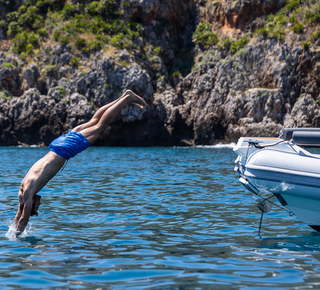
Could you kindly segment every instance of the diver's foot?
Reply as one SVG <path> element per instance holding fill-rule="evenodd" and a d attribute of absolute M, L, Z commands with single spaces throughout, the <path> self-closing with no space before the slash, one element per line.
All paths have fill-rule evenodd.
<path fill-rule="evenodd" d="M 129 98 L 130 104 L 132 104 L 142 109 L 147 105 L 145 101 L 140 97 L 134 93 L 130 90 L 127 90 L 125 93 L 125 95 Z"/>

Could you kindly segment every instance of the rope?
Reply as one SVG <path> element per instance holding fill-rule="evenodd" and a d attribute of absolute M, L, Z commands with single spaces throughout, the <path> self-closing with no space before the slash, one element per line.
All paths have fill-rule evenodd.
<path fill-rule="evenodd" d="M 264 212 L 262 210 L 261 214 L 259 226 L 258 235 L 260 239 L 262 238 L 260 234 L 262 225 L 263 216 Z"/>
<path fill-rule="evenodd" d="M 286 141 L 287 140 L 282 140 L 280 141 L 272 144 L 261 146 L 257 144 L 259 143 L 252 142 L 248 142 L 248 146 L 246 154 L 246 159 L 245 166 L 247 163 L 248 155 L 250 147 L 253 146 L 258 149 L 263 149 L 269 147 L 275 146 L 282 143 Z M 273 205 L 279 208 L 284 211 L 285 211 L 290 215 L 288 216 L 292 216 L 294 215 L 291 211 L 286 209 L 287 208 L 282 207 L 275 203 L 269 200 L 270 199 L 273 197 L 276 197 L 274 193 L 273 195 L 267 198 L 264 198 L 258 195 L 256 195 L 256 197 L 264 199 L 259 203 L 266 201 L 270 202 Z M 258 235 L 261 240 L 261 234 L 260 236 L 261 231 L 263 218 L 264 212 L 261 208 L 259 208 L 261 211 L 261 215 L 259 224 Z"/>
<path fill-rule="evenodd" d="M 275 143 L 262 146 L 258 145 L 258 144 L 253 142 L 249 142 L 249 144 L 252 144 L 255 148 L 260 149 L 266 148 L 269 147 L 275 146 L 286 141 L 287 140 L 282 140 L 280 141 Z"/>
<path fill-rule="evenodd" d="M 263 197 L 257 195 L 256 197 L 264 199 L 259 203 L 265 202 L 263 201 L 267 201 L 269 202 L 273 205 L 274 205 L 282 210 L 286 211 L 289 215 L 290 216 L 294 216 L 294 215 L 291 211 L 286 209 L 286 208 L 280 206 L 273 202 L 268 199 L 270 199 L 274 197 L 276 197 L 274 193 L 273 195 L 267 198 L 263 198 Z M 261 233 L 262 223 L 264 212 L 260 207 L 258 207 L 261 211 L 261 215 L 259 224 L 258 235 L 260 239 L 262 238 L 260 234 Z"/>
<path fill-rule="evenodd" d="M 273 197 L 277 197 L 276 196 L 274 193 L 273 195 L 267 198 L 264 198 L 260 196 L 256 196 L 259 198 L 262 198 L 264 202 L 265 201 L 268 200 L 268 202 L 269 202 L 273 205 L 281 209 L 282 210 L 286 211 L 290 216 L 294 216 L 294 214 L 289 210 L 283 207 L 282 207 L 275 203 L 269 200 L 270 199 Z"/>

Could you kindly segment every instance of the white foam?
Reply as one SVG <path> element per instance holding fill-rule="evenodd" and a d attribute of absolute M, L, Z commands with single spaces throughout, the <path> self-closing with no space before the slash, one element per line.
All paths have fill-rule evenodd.
<path fill-rule="evenodd" d="M 31 231 L 32 230 L 31 223 L 28 224 L 26 228 L 22 234 L 18 235 L 17 232 L 14 222 L 11 222 L 8 224 L 9 228 L 6 234 L 5 235 L 6 238 L 10 240 L 14 240 L 19 237 L 27 237 Z"/>
<path fill-rule="evenodd" d="M 39 145 L 34 144 L 32 145 L 21 145 L 13 146 L 11 147 L 24 148 L 35 148 L 44 147 Z"/>
<path fill-rule="evenodd" d="M 175 146 L 172 148 L 183 148 L 187 149 L 192 148 L 219 148 L 217 149 L 224 148 L 228 148 L 233 149 L 236 145 L 236 143 L 222 144 L 224 143 L 217 143 L 219 144 L 211 145 L 205 145 L 189 146 Z"/>
<path fill-rule="evenodd" d="M 215 145 L 200 145 L 195 147 L 200 148 L 220 148 L 218 149 L 223 148 L 228 148 L 233 149 L 236 145 L 236 143 L 222 144 L 224 143 L 219 143 Z"/>
<path fill-rule="evenodd" d="M 15 226 L 15 225 L 13 222 L 9 227 L 9 228 L 6 234 L 5 235 L 6 238 L 10 240 L 12 240 L 16 238 L 17 234 L 16 234 L 17 232 Z"/>

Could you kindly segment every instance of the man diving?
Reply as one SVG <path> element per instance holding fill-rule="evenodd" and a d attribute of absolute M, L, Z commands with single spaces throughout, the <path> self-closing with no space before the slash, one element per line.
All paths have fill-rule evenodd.
<path fill-rule="evenodd" d="M 57 174 L 67 160 L 91 146 L 106 130 L 110 124 L 125 106 L 129 104 L 135 105 L 142 109 L 146 106 L 145 101 L 140 97 L 128 89 L 123 95 L 116 100 L 100 108 L 87 123 L 78 126 L 71 130 L 65 135 L 63 135 L 53 141 L 49 147 L 49 152 L 32 166 L 22 181 L 20 186 L 18 195 L 19 199 L 19 207 L 14 222 L 16 228 L 17 234 L 21 234 L 27 226 L 30 216 L 37 215 L 37 211 L 40 205 L 40 196 L 36 194 Z"/>

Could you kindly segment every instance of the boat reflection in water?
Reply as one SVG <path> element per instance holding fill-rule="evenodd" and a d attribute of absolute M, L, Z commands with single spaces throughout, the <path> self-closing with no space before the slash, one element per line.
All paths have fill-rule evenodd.
<path fill-rule="evenodd" d="M 239 174 L 239 181 L 249 190 L 259 196 L 261 196 L 265 193 L 271 193 L 272 195 L 266 198 L 262 199 L 258 206 L 263 213 L 271 210 L 272 200 L 277 198 L 281 204 L 305 223 L 314 229 L 320 232 L 320 155 L 313 154 L 299 146 L 320 146 L 320 129 L 310 128 L 287 128 L 282 129 L 278 138 L 259 138 L 243 137 L 239 139 L 234 151 L 238 155 L 235 169 Z"/>

